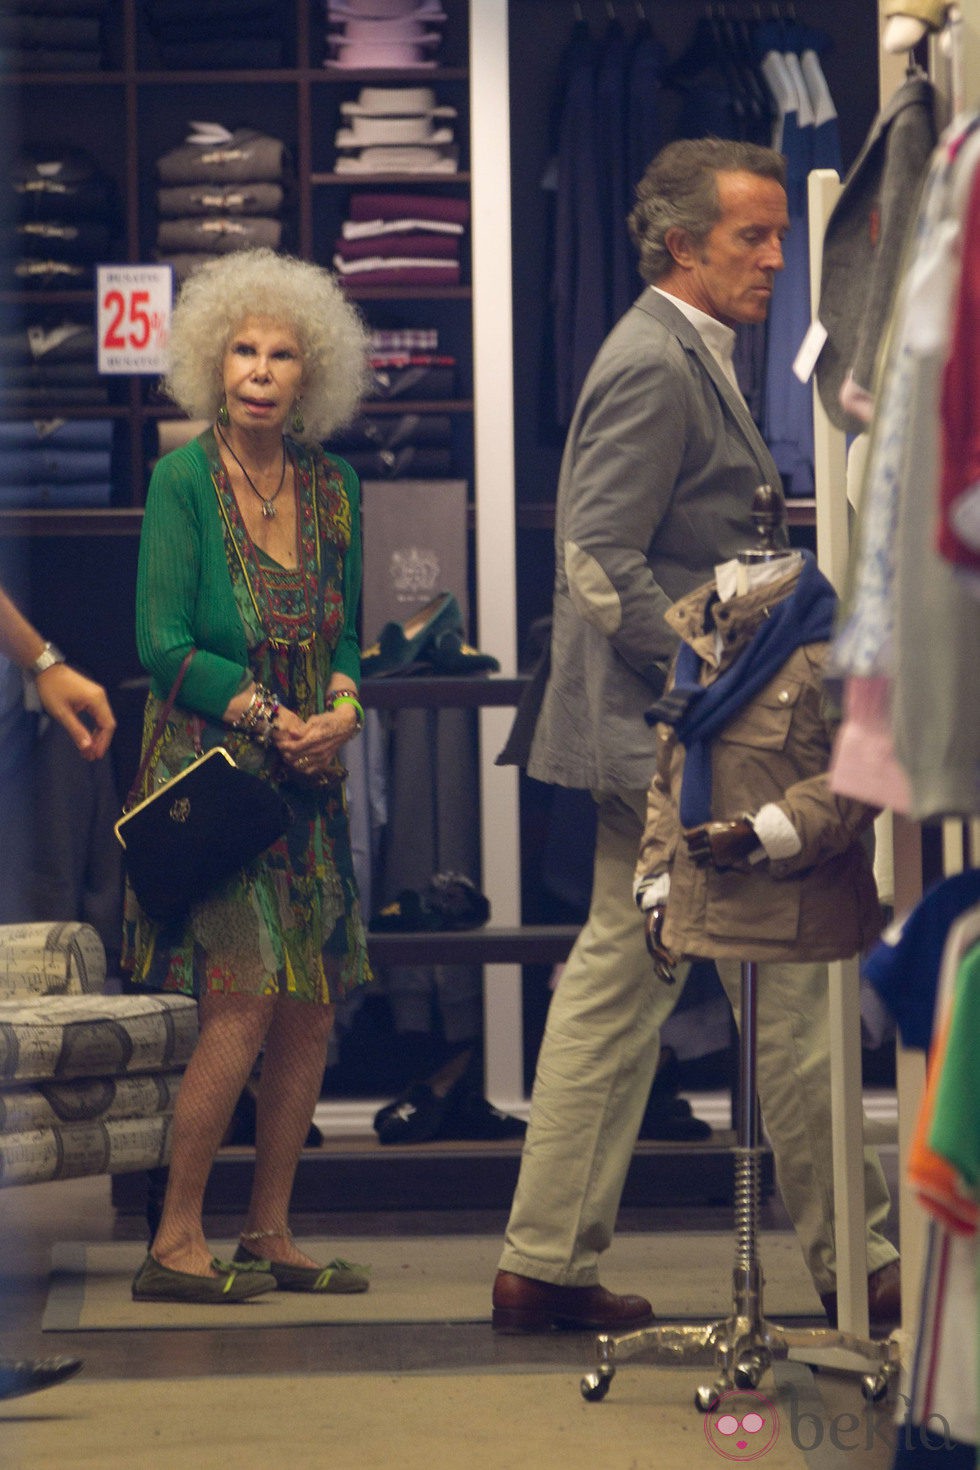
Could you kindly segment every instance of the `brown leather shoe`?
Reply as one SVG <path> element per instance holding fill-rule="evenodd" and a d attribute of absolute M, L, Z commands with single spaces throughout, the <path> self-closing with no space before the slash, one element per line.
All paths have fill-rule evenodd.
<path fill-rule="evenodd" d="M 562 1286 L 501 1270 L 496 1276 L 492 1298 L 492 1325 L 496 1331 L 538 1333 L 554 1329 L 577 1330 L 632 1329 L 653 1320 L 652 1304 L 638 1295 L 615 1295 L 599 1285 L 579 1287 Z"/>
<path fill-rule="evenodd" d="M 889 1333 L 901 1323 L 900 1261 L 895 1259 L 868 1276 L 868 1301 L 870 1330 Z M 831 1326 L 836 1329 L 838 1323 L 837 1292 L 821 1293 L 821 1300 Z"/>

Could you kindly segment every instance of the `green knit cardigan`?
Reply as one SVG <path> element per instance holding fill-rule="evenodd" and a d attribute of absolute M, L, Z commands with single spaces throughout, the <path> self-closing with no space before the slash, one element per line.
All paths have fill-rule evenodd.
<path fill-rule="evenodd" d="M 165 698 L 189 649 L 197 650 L 181 684 L 180 705 L 218 721 L 232 698 L 250 681 L 247 649 L 226 559 L 223 527 L 207 456 L 196 439 L 158 459 L 149 484 L 141 535 L 137 577 L 136 623 L 137 651 L 157 697 Z M 351 511 L 351 540 L 343 570 L 344 627 L 331 666 L 359 683 L 361 655 L 355 625 L 361 585 L 360 501 L 358 478 L 349 464 L 336 456 L 327 458 L 341 472 Z M 302 446 L 291 446 L 301 457 L 316 453 Z"/>

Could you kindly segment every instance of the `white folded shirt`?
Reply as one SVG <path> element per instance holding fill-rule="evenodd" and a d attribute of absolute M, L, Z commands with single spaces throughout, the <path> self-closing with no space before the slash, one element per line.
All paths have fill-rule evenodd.
<path fill-rule="evenodd" d="M 453 143 L 454 135 L 451 127 L 432 128 L 424 118 L 412 119 L 389 118 L 385 119 L 368 119 L 358 118 L 354 127 L 338 129 L 334 137 L 335 146 L 340 149 L 363 149 L 367 147 L 401 147 L 440 146 Z"/>
<path fill-rule="evenodd" d="M 378 271 L 408 268 L 443 269 L 450 271 L 459 271 L 459 260 L 452 258 L 412 257 L 394 256 L 375 256 L 354 260 L 348 260 L 336 253 L 333 258 L 334 269 L 340 274 L 358 274 Z"/>
<path fill-rule="evenodd" d="M 458 150 L 454 147 L 433 148 L 417 146 L 400 147 L 396 146 L 362 148 L 359 153 L 339 156 L 335 161 L 335 172 L 340 173 L 455 173 L 458 169 Z"/>
<path fill-rule="evenodd" d="M 464 233 L 465 225 L 440 219 L 402 218 L 393 220 L 383 219 L 357 221 L 353 220 L 344 220 L 341 230 L 342 236 L 347 239 L 356 239 L 415 231 L 459 235 Z"/>

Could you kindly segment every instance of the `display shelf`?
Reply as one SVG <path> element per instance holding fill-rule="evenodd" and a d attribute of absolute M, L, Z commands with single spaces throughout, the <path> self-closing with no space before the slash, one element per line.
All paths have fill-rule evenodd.
<path fill-rule="evenodd" d="M 468 0 L 449 0 L 444 37 L 447 62 L 431 68 L 351 69 L 323 63 L 325 28 L 306 0 L 282 6 L 288 64 L 267 69 L 161 67 L 136 0 L 122 0 L 108 16 L 105 40 L 108 68 L 99 71 L 17 72 L 0 75 L 0 94 L 22 98 L 20 140 L 24 144 L 79 146 L 92 154 L 117 187 L 123 215 L 121 260 L 136 263 L 152 260 L 155 229 L 153 160 L 183 138 L 187 122 L 196 117 L 215 118 L 230 127 L 253 126 L 283 139 L 291 159 L 294 233 L 283 246 L 313 260 L 329 261 L 346 189 L 445 190 L 447 184 L 468 193 L 473 179 L 468 170 L 451 174 L 339 174 L 321 166 L 341 102 L 363 86 L 448 86 L 459 114 L 458 137 L 465 162 L 468 155 L 468 64 Z M 460 365 L 462 395 L 450 401 L 364 402 L 363 413 L 446 413 L 473 416 L 471 381 L 472 287 L 468 284 L 423 288 L 348 286 L 349 298 L 360 305 L 370 325 L 373 306 L 386 326 L 393 313 L 400 323 L 425 325 L 427 305 L 437 314 L 441 340 Z M 127 452 L 114 461 L 113 498 L 122 506 L 139 508 L 144 498 L 156 437 L 144 431 L 169 413 L 166 406 L 147 401 L 141 384 L 130 382 L 127 403 L 113 402 L 110 415 L 130 420 Z M 80 509 L 39 518 L 37 513 L 0 514 L 0 534 L 90 534 L 97 523 L 91 511 Z M 0 305 L 9 315 L 54 307 L 95 309 L 95 290 L 0 290 Z M 460 445 L 453 475 L 474 482 L 472 452 Z M 44 404 L 44 417 L 88 417 L 66 401 Z M 100 522 L 107 534 L 128 534 L 139 525 L 113 519 Z M 29 418 L 34 413 L 0 407 L 0 417 Z M 63 88 L 70 89 L 68 109 L 59 106 Z M 331 203 L 314 211 L 316 195 Z"/>
<path fill-rule="evenodd" d="M 95 507 L 86 509 L 65 510 L 44 508 L 0 509 L 0 536 L 37 537 L 123 536 L 134 537 L 139 535 L 143 512 L 141 507 L 104 508 Z"/>
<path fill-rule="evenodd" d="M 511 677 L 489 674 L 463 676 L 413 676 L 367 677 L 362 680 L 360 694 L 364 708 L 393 709 L 409 707 L 422 708 L 451 708 L 513 707 L 518 703 L 529 681 L 526 676 Z"/>
<path fill-rule="evenodd" d="M 312 186 L 359 187 L 364 180 L 368 180 L 371 186 L 393 186 L 417 188 L 422 185 L 426 189 L 434 185 L 469 185 L 471 178 L 469 172 L 445 173 L 392 173 L 365 175 L 334 172 L 313 172 L 308 180 Z"/>
<path fill-rule="evenodd" d="M 482 964 L 521 965 L 554 965 L 566 959 L 579 932 L 578 926 L 554 924 L 509 927 L 488 925 L 478 929 L 435 932 L 373 932 L 368 935 L 368 949 L 373 965 L 446 965 L 478 962 Z"/>

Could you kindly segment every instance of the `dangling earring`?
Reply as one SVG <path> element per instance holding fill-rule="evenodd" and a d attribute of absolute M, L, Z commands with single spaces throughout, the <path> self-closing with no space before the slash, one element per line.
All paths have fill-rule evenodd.
<path fill-rule="evenodd" d="M 216 418 L 217 422 L 220 427 L 227 427 L 230 422 L 230 417 L 226 401 L 223 400 L 217 411 Z"/>
<path fill-rule="evenodd" d="M 298 399 L 295 404 L 291 424 L 294 434 L 301 435 L 305 429 L 305 423 L 302 412 L 300 401 Z"/>

